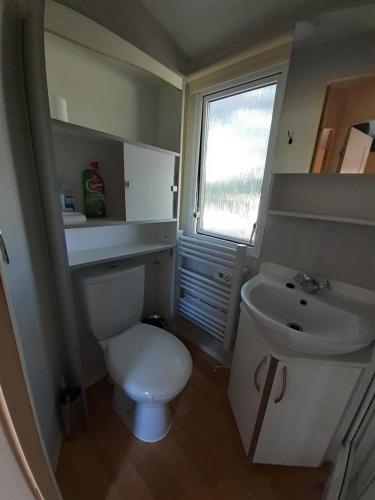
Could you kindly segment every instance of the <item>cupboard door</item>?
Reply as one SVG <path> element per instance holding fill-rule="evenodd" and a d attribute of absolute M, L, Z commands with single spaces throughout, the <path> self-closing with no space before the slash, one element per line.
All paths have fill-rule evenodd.
<path fill-rule="evenodd" d="M 253 433 L 255 426 L 263 389 L 267 374 L 270 360 L 268 353 L 267 347 L 257 330 L 255 325 L 250 317 L 243 311 L 241 311 L 234 352 L 228 394 L 229 398 L 240 435 L 246 454 L 248 454 Z"/>
<path fill-rule="evenodd" d="M 364 172 L 368 157 L 370 152 L 373 139 L 372 137 L 352 127 L 349 134 L 343 159 L 341 164 L 340 173 L 345 173 L 349 174 L 354 173 L 362 173 Z"/>
<path fill-rule="evenodd" d="M 322 463 L 324 456 L 353 390 L 360 373 L 360 368 L 292 359 L 287 362 L 279 361 L 253 460 L 254 462 L 281 465 L 318 467 Z"/>
<path fill-rule="evenodd" d="M 163 152 L 125 143 L 124 148 L 125 199 L 126 213 L 126 221 L 133 221 L 172 219 L 173 217 L 174 193 L 171 187 L 174 185 L 175 165 L 175 156 Z"/>

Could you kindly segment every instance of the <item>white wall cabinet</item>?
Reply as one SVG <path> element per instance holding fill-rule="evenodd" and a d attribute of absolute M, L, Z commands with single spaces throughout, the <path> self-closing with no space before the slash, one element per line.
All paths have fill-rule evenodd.
<path fill-rule="evenodd" d="M 104 180 L 105 188 L 106 217 L 110 224 L 114 221 L 141 222 L 173 220 L 177 219 L 177 210 L 179 175 L 179 165 L 180 155 L 171 151 L 131 141 L 90 129 L 72 124 L 53 120 L 53 124 L 55 155 L 58 177 L 63 186 L 72 188 L 75 197 L 77 211 L 84 211 L 82 184 L 82 173 L 89 165 L 94 160 L 99 162 L 99 173 Z M 103 225 L 103 219 L 97 221 L 97 225 Z"/>
<path fill-rule="evenodd" d="M 125 201 L 126 211 L 126 221 L 133 221 L 155 220 L 172 219 L 174 216 L 174 193 L 177 188 L 175 185 L 175 156 L 171 154 L 144 148 L 136 145 L 124 143 L 124 150 Z"/>
<path fill-rule="evenodd" d="M 295 354 L 277 357 L 247 312 L 242 310 L 240 319 L 229 387 L 229 398 L 245 450 L 251 460 L 257 463 L 316 467 L 321 464 L 330 443 L 363 368 L 358 366 L 321 359 L 298 358 Z"/>

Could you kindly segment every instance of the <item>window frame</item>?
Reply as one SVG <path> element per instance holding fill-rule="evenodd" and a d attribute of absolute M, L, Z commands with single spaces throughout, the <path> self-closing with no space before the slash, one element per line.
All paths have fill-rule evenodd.
<path fill-rule="evenodd" d="M 230 247 L 234 247 L 238 244 L 243 244 L 247 246 L 247 252 L 249 256 L 259 257 L 260 253 L 269 204 L 269 200 L 272 184 L 272 174 L 273 154 L 275 149 L 285 87 L 286 76 L 288 64 L 281 64 L 274 67 L 244 76 L 240 79 L 224 82 L 219 85 L 208 88 L 194 96 L 193 104 L 195 119 L 192 125 L 194 138 L 192 146 L 196 147 L 195 155 L 194 184 L 192 195 L 193 199 L 191 215 L 192 215 L 189 233 L 197 238 Z M 199 215 L 199 209 L 202 204 L 203 183 L 202 166 L 204 155 L 203 127 L 207 124 L 206 118 L 208 103 L 222 97 L 227 97 L 244 91 L 266 86 L 273 83 L 277 83 L 269 141 L 262 185 L 255 237 L 252 244 L 231 237 L 205 231 L 203 232 L 198 231 Z"/>

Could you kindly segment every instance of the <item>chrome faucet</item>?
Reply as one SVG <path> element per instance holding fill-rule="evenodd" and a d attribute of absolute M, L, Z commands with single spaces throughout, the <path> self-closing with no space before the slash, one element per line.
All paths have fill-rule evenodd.
<path fill-rule="evenodd" d="M 318 280 L 313 276 L 308 274 L 302 273 L 298 273 L 293 279 L 302 286 L 303 291 L 309 294 L 314 294 L 318 291 L 322 289 L 330 289 L 331 287 L 329 280 Z"/>

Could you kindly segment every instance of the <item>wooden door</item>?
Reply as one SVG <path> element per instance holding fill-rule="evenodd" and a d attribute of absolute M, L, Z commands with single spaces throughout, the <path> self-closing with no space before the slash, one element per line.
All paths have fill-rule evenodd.
<path fill-rule="evenodd" d="M 234 353 L 232 363 L 232 367 L 228 395 L 240 435 L 246 454 L 249 453 L 250 445 L 255 428 L 265 382 L 271 357 L 269 355 L 267 346 L 258 332 L 251 318 L 246 312 L 242 311 L 240 317 Z"/>
<path fill-rule="evenodd" d="M 125 193 L 126 221 L 160 220 L 173 218 L 174 194 L 173 190 L 175 170 L 175 156 L 172 154 L 135 145 L 124 143 L 124 150 L 125 178 Z"/>
<path fill-rule="evenodd" d="M 332 144 L 333 128 L 323 128 L 320 132 L 318 138 L 310 171 L 312 173 L 320 173 L 325 172 L 328 155 Z"/>
<path fill-rule="evenodd" d="M 340 173 L 363 173 L 365 169 L 366 164 L 370 151 L 373 139 L 372 137 L 353 127 L 350 130 L 340 170 Z"/>
<path fill-rule="evenodd" d="M 29 497 L 23 495 L 25 488 L 21 486 L 21 482 L 30 489 L 30 498 L 57 500 L 62 500 L 55 478 L 46 456 L 30 398 L 18 348 L 8 305 L 4 291 L 2 278 L 0 275 L 0 351 L 2 356 L 0 366 L 0 446 L 1 450 L 0 481 L 0 498 L 16 498 L 20 500 Z M 18 462 L 18 470 L 12 465 L 11 461 Z M 17 496 L 11 496 L 11 491 L 17 491 Z M 22 475 L 23 479 L 14 477 Z M 7 475 L 12 471 L 14 475 Z M 9 453 L 5 452 L 8 447 Z"/>
<path fill-rule="evenodd" d="M 291 359 L 286 362 L 280 361 L 278 365 L 254 456 L 254 462 L 281 465 L 318 467 L 322 462 L 328 447 L 350 397 L 361 371 L 357 368 L 336 365 L 332 363 L 316 362 L 300 359 Z"/>

